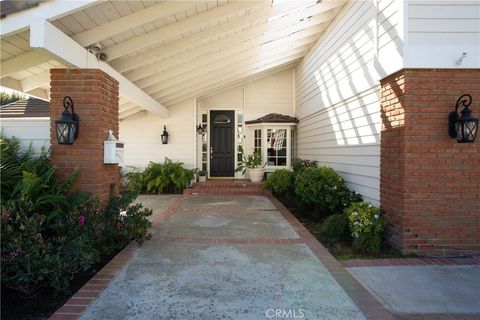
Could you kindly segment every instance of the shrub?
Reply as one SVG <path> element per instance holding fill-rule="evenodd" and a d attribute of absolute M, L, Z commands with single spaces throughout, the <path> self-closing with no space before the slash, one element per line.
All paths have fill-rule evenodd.
<path fill-rule="evenodd" d="M 347 215 L 343 213 L 335 214 L 330 216 L 325 219 L 323 223 L 321 228 L 321 232 L 331 241 L 335 242 L 340 241 L 345 241 L 350 240 L 349 221 Z"/>
<path fill-rule="evenodd" d="M 89 233 L 96 239 L 95 249 L 102 253 L 107 254 L 122 248 L 132 241 L 136 241 L 141 244 L 146 240 L 150 239 L 151 235 L 148 230 L 152 223 L 147 218 L 152 214 L 152 210 L 144 208 L 141 204 L 131 204 L 138 195 L 138 191 L 126 191 L 119 196 L 112 196 L 107 206 L 103 210 L 95 206 L 86 209 L 82 214 L 84 218 L 84 225 L 89 229 Z"/>
<path fill-rule="evenodd" d="M 298 158 L 296 158 L 296 157 L 292 159 L 292 168 L 295 175 L 296 176 L 305 169 L 310 168 L 318 168 L 317 161 L 306 160 Z"/>
<path fill-rule="evenodd" d="M 383 235 L 386 229 L 386 222 L 379 209 L 366 202 L 355 202 L 347 209 L 347 213 L 349 221 L 349 227 L 353 240 L 353 245 L 359 250 L 370 253 L 378 253 L 381 248 Z"/>
<path fill-rule="evenodd" d="M 308 205 L 312 205 L 314 209 L 311 217 L 317 220 L 323 216 L 327 216 L 334 213 L 338 213 L 343 211 L 345 204 L 344 199 L 338 195 L 341 194 L 348 194 L 348 189 L 342 177 L 331 168 L 324 166 L 318 168 L 310 167 L 302 170 L 297 176 L 295 186 L 295 192 L 299 200 Z"/>
<path fill-rule="evenodd" d="M 152 193 L 156 194 L 161 193 L 181 193 L 190 183 L 190 182 L 194 177 L 194 170 L 185 169 L 182 162 L 174 162 L 166 157 L 163 164 L 152 162 L 150 162 L 143 172 L 135 170 L 127 174 L 127 176 L 130 181 L 128 189 L 133 190 L 138 190 L 142 192 Z"/>
<path fill-rule="evenodd" d="M 119 249 L 132 240 L 141 242 L 149 238 L 148 229 L 150 223 L 146 218 L 152 212 L 137 205 L 129 206 L 137 194 L 133 192 L 124 194 L 120 197 L 113 197 L 106 209 L 99 209 L 97 201 L 83 193 L 67 194 L 76 177 L 78 169 L 64 182 L 57 181 L 54 175 L 55 169 L 51 165 L 45 153 L 35 158 L 29 150 L 22 152 L 16 139 L 7 139 L 2 137 L 0 141 L 2 184 L 1 220 L 2 224 L 1 243 L 1 278 L 2 284 L 30 295 L 41 287 L 48 286 L 60 291 L 66 290 L 77 272 L 90 268 L 99 258 L 101 254 L 111 254 L 115 249 Z"/>
<path fill-rule="evenodd" d="M 282 195 L 292 192 L 294 188 L 294 175 L 292 171 L 285 169 L 278 169 L 269 174 L 267 179 L 265 182 L 265 186 L 271 189 L 275 194 Z"/>

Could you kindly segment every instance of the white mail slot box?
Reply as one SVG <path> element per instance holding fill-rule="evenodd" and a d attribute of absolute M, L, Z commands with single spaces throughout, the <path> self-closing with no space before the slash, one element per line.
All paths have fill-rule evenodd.
<path fill-rule="evenodd" d="M 123 163 L 124 161 L 124 143 L 117 140 L 113 135 L 111 130 L 110 129 L 109 134 L 109 135 L 106 141 L 104 141 L 104 163 L 107 164 L 114 164 Z"/>

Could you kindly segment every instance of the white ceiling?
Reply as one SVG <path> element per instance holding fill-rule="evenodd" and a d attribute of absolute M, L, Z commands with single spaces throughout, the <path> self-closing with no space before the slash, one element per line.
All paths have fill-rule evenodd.
<path fill-rule="evenodd" d="M 200 97 L 229 88 L 238 83 L 295 65 L 305 55 L 345 4 L 346 0 L 312 0 L 272 1 L 255 0 L 229 1 L 225 0 L 209 1 L 98 1 L 71 12 L 66 12 L 50 20 L 53 25 L 84 48 L 98 44 L 109 57 L 107 63 L 137 87 L 162 105 L 167 107 L 189 98 Z M 49 91 L 49 69 L 63 66 L 61 59 L 30 48 L 30 32 L 27 28 L 1 37 L 1 85 L 48 99 Z M 130 114 L 144 110 L 143 106 L 125 97 L 120 100 L 120 114 Z M 28 19 L 29 12 L 40 9 L 34 8 L 15 14 L 15 19 Z"/>

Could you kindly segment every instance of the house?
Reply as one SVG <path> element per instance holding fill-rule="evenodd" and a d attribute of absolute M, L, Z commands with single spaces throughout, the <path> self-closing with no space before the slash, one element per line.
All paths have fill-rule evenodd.
<path fill-rule="evenodd" d="M 52 1 L 6 15 L 1 21 L 1 85 L 51 101 L 50 114 L 52 121 L 59 117 L 64 96 L 71 96 L 80 119 L 80 138 L 69 148 L 52 143 L 52 159 L 69 169 L 80 160 L 88 164 L 84 187 L 93 191 L 109 188 L 107 183 L 92 185 L 87 177 L 99 175 L 92 168 L 101 144 L 110 128 L 125 144 L 125 166 L 144 166 L 150 161 L 162 161 L 166 157 L 183 162 L 187 167 L 206 169 L 211 177 L 243 177 L 232 171 L 243 154 L 259 149 L 271 170 L 277 167 L 289 167 L 291 156 L 314 160 L 334 168 L 345 178 L 349 187 L 363 195 L 366 200 L 383 209 L 390 224 L 390 242 L 406 251 L 421 254 L 454 255 L 480 252 L 480 142 L 460 143 L 448 136 L 448 117 L 460 96 L 468 92 L 473 98 L 473 116 L 480 116 L 480 4 L 476 1 L 434 0 L 304 1 L 199 1 L 195 2 L 105 1 Z M 291 123 L 262 122 L 262 117 L 273 114 L 292 118 Z M 93 151 L 86 157 L 64 155 L 78 149 Z M 114 170 L 104 169 L 105 182 L 114 179 Z M 164 127 L 169 135 L 168 144 L 162 144 L 161 137 Z"/>

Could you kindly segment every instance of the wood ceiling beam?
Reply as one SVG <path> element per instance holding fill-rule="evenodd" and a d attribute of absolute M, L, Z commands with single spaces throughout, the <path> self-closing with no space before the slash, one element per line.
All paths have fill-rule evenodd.
<path fill-rule="evenodd" d="M 119 89 L 121 94 L 131 101 L 151 112 L 161 117 L 168 118 L 168 109 L 143 91 L 122 75 L 106 63 L 99 61 L 89 52 L 46 20 L 39 19 L 31 21 L 30 44 L 31 47 L 40 49 L 55 57 L 61 61 L 67 66 L 72 66 L 80 68 L 97 68 L 102 70 L 114 78 L 119 82 Z"/>
<path fill-rule="evenodd" d="M 159 4 L 120 18 L 85 31 L 72 36 L 72 39 L 84 47 L 94 44 L 126 31 L 169 16 L 188 9 L 195 6 L 195 3 L 190 1 L 177 1 L 175 2 L 163 2 Z"/>
<path fill-rule="evenodd" d="M 33 50 L 26 53 L 19 55 L 15 57 L 1 62 L 1 78 L 6 77 L 10 75 L 27 69 L 46 62 L 52 59 L 52 58 L 45 54 L 37 50 Z"/>
<path fill-rule="evenodd" d="M 255 64 L 259 61 L 263 61 L 281 52 L 293 51 L 302 48 L 306 45 L 310 45 L 318 39 L 318 34 L 303 35 L 299 32 L 294 39 L 288 38 L 268 43 L 251 50 L 246 50 L 238 52 L 234 51 L 227 55 L 218 56 L 213 55 L 213 59 L 209 56 L 198 59 L 198 63 L 187 64 L 183 66 L 171 69 L 170 72 L 166 72 L 158 79 L 156 84 L 143 88 L 144 91 L 150 94 L 156 92 L 179 86 L 192 79 L 197 80 L 207 74 L 211 74 L 218 70 L 223 71 L 234 68 L 246 67 L 251 64 Z"/>
<path fill-rule="evenodd" d="M 210 53 L 218 55 L 216 51 L 223 51 L 220 55 L 228 56 L 236 52 L 250 48 L 254 48 L 263 43 L 276 41 L 290 36 L 295 37 L 296 35 L 291 33 L 304 33 L 317 34 L 319 29 L 323 30 L 326 26 L 317 26 L 332 20 L 335 16 L 335 12 L 329 12 L 320 15 L 308 23 L 301 23 L 292 25 L 263 36 L 258 31 L 250 30 L 246 30 L 238 33 L 230 37 L 226 37 L 178 55 L 172 57 L 159 62 L 141 67 L 124 74 L 127 78 L 137 83 L 141 88 L 150 85 L 155 82 L 155 77 L 160 74 L 173 67 L 184 65 L 191 62 L 198 63 L 196 60 L 201 56 Z M 213 61 L 219 57 L 212 58 Z M 301 30 L 306 27 L 308 30 Z"/>
<path fill-rule="evenodd" d="M 253 70 L 253 73 L 248 75 L 256 74 L 256 70 L 266 71 L 272 65 L 276 65 L 277 61 L 282 61 L 282 63 L 291 62 L 284 60 L 293 57 L 292 60 L 298 59 L 300 57 L 310 48 L 310 43 L 293 51 L 289 50 L 283 50 L 267 55 L 260 61 L 254 64 L 250 63 L 246 63 L 241 65 L 233 65 L 229 68 L 225 68 L 209 73 L 203 77 L 187 81 L 167 90 L 162 90 L 152 94 L 153 96 L 161 101 L 168 101 L 172 99 L 172 97 L 176 98 L 181 96 L 183 94 L 188 94 L 191 92 L 201 88 L 206 88 L 212 85 L 216 85 L 222 77 L 231 75 L 244 74 Z"/>
<path fill-rule="evenodd" d="M 163 27 L 122 42 L 107 48 L 103 51 L 109 56 L 109 59 L 113 59 L 161 42 L 176 35 L 191 31 L 201 26 L 218 21 L 219 17 L 225 17 L 232 16 L 249 9 L 257 7 L 266 3 L 266 1 L 256 2 L 250 2 L 231 2 L 210 10 L 208 10 L 199 14 L 175 23 L 169 24 Z"/>
<path fill-rule="evenodd" d="M 167 97 L 163 100 L 166 105 L 170 106 L 182 101 L 208 93 L 219 90 L 226 87 L 236 87 L 238 82 L 240 81 L 268 71 L 269 70 L 278 70 L 286 66 L 292 66 L 298 63 L 303 57 L 304 53 L 301 53 L 274 61 L 269 64 L 255 70 L 251 70 L 233 74 L 226 74 L 206 83 L 187 89 L 184 94 L 178 94 Z"/>

